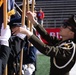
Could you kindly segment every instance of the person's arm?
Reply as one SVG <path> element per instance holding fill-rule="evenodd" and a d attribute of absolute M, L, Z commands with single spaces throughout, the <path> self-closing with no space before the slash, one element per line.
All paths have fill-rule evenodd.
<path fill-rule="evenodd" d="M 0 44 L 3 45 L 10 47 L 9 46 L 9 42 L 8 42 L 11 35 L 11 31 L 9 26 L 7 25 L 5 29 L 3 24 L 2 23 L 1 31 L 0 40 Z"/>
<path fill-rule="evenodd" d="M 20 32 L 20 33 L 26 34 L 28 37 L 28 40 L 42 53 L 45 54 L 45 55 L 50 56 L 51 55 L 51 56 L 55 56 L 60 58 L 64 57 L 63 55 L 65 51 L 66 54 L 65 56 L 65 58 L 67 54 L 69 56 L 69 52 L 70 50 L 69 51 L 65 50 L 65 48 L 64 47 L 60 47 L 60 46 L 49 46 L 40 41 L 35 35 L 33 35 L 33 33 L 26 29 L 21 27 L 17 27 L 13 29 L 13 33 L 16 34 Z M 64 42 L 64 46 L 66 47 Z M 66 48 L 66 49 L 68 49 Z M 62 50 L 63 49 L 63 50 Z M 57 55 L 57 56 L 56 56 Z"/>
<path fill-rule="evenodd" d="M 45 28 L 40 25 L 34 18 L 34 16 L 32 12 L 28 11 L 27 14 L 28 19 L 32 22 L 34 26 L 43 39 L 45 39 L 48 43 L 49 44 L 55 44 L 55 42 L 58 42 L 58 39 L 55 37 L 50 36 L 46 30 L 45 29 Z"/>
<path fill-rule="evenodd" d="M 43 39 L 45 39 L 49 45 L 53 45 L 57 43 L 59 40 L 55 37 L 50 36 L 46 30 L 44 29 L 46 28 L 44 28 L 40 25 L 37 23 L 36 22 L 34 26 Z"/>
<path fill-rule="evenodd" d="M 64 60 L 67 56 L 67 58 L 70 57 L 70 56 L 72 52 L 71 48 L 72 50 L 74 48 L 72 43 L 67 43 L 68 42 L 58 45 L 60 46 L 49 46 L 40 41 L 35 35 L 31 35 L 29 39 L 30 42 L 42 53 L 48 56 L 52 56 L 53 58 L 53 56 L 59 58 L 64 58 Z M 69 47 L 69 52 L 68 49 L 68 45 Z M 72 46 L 73 47 L 70 46 L 71 44 Z M 65 58 L 64 56 L 65 53 Z M 67 46 L 65 45 L 67 44 Z"/>
<path fill-rule="evenodd" d="M 45 48 L 45 44 L 44 44 L 34 35 L 33 34 L 33 33 L 26 29 L 22 27 L 14 27 L 16 28 L 12 29 L 14 35 L 15 35 L 21 32 L 22 33 L 27 35 L 29 41 L 39 50 L 44 54 L 47 54 L 43 51 L 45 50 L 44 46 Z"/>
<path fill-rule="evenodd" d="M 2 61 L 2 65 L 1 64 L 0 62 L 0 66 L 2 66 L 2 72 L 3 73 L 7 63 L 9 56 L 11 50 L 9 46 L 9 39 L 11 35 L 11 32 L 9 27 L 8 24 L 4 30 L 4 26 L 2 25 L 1 29 L 0 42 L 0 60 Z"/>

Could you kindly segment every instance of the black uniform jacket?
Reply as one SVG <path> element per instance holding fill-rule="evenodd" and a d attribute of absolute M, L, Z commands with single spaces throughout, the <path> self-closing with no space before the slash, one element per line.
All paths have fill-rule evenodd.
<path fill-rule="evenodd" d="M 9 42 L 10 45 L 8 46 L 12 49 L 11 50 L 8 61 L 8 75 L 13 75 L 14 72 L 16 75 L 19 75 L 17 74 L 19 70 L 20 56 L 21 51 L 24 46 L 25 42 L 26 43 L 25 39 L 26 39 L 25 37 L 24 40 L 23 40 L 17 36 L 11 36 Z"/>
<path fill-rule="evenodd" d="M 68 72 L 69 72 L 73 65 L 75 64 L 76 54 L 75 44 L 73 40 L 71 39 L 63 41 L 59 40 L 56 38 L 54 38 L 47 33 L 43 27 L 41 27 L 41 25 L 36 24 L 35 27 L 36 29 L 40 34 L 48 43 L 50 45 L 47 45 L 41 42 L 38 38 L 33 35 L 29 38 L 29 41 L 42 53 L 50 57 L 51 58 L 50 61 L 51 65 L 50 63 L 50 75 L 63 75 Z"/>

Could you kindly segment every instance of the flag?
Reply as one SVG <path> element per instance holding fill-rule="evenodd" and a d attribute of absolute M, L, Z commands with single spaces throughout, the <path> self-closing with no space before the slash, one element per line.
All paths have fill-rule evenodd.
<path fill-rule="evenodd" d="M 7 7 L 8 12 L 8 16 L 10 16 L 15 14 L 14 5 L 14 0 L 6 0 L 8 1 L 7 5 L 8 9 Z"/>
<path fill-rule="evenodd" d="M 7 13 L 8 17 L 15 14 L 14 5 L 14 0 L 7 0 Z M 1 30 L 1 26 L 3 22 L 3 1 L 5 0 L 0 0 L 0 28 Z"/>
<path fill-rule="evenodd" d="M 0 8 L 3 3 L 3 0 L 0 0 Z"/>

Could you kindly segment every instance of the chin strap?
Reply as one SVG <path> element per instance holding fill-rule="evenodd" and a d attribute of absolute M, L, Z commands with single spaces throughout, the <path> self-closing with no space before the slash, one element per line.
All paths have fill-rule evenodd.
<path fill-rule="evenodd" d="M 53 58 L 53 62 L 56 67 L 60 69 L 62 69 L 66 67 L 72 60 L 75 54 L 75 45 L 72 41 L 71 43 L 74 45 L 71 47 L 74 47 L 74 49 L 71 57 L 68 62 L 64 65 L 63 66 L 59 66 L 56 64 L 56 60 L 57 59 Z"/>

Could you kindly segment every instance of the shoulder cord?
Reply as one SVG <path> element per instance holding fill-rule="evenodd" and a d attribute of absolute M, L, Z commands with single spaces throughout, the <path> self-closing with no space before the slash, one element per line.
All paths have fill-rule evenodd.
<path fill-rule="evenodd" d="M 73 53 L 70 59 L 69 60 L 66 64 L 62 66 L 58 66 L 56 63 L 55 57 L 54 59 L 53 57 L 53 62 L 56 67 L 60 69 L 65 68 L 72 60 L 75 54 L 75 44 L 72 42 L 74 48 Z"/>

